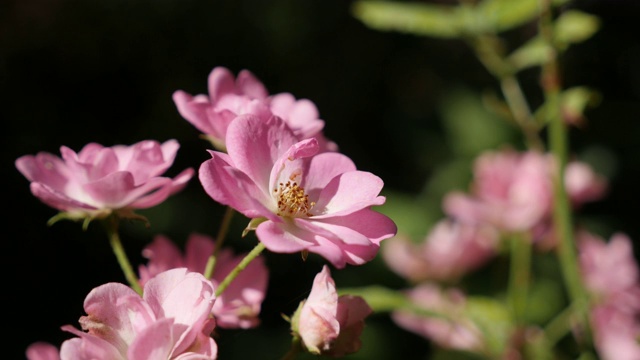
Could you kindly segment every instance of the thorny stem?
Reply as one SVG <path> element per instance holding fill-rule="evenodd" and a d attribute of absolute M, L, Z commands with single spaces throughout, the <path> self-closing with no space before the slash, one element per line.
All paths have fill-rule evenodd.
<path fill-rule="evenodd" d="M 242 271 L 249 265 L 251 261 L 255 259 L 265 248 L 264 244 L 261 242 L 259 242 L 250 253 L 245 256 L 242 260 L 225 278 L 219 285 L 216 290 L 216 296 L 220 296 L 228 286 L 239 274 Z"/>
<path fill-rule="evenodd" d="M 112 249 L 125 276 L 132 289 L 136 291 L 138 294 L 142 295 L 143 291 L 136 275 L 130 263 L 122 245 L 121 242 L 118 230 L 119 222 L 119 218 L 115 215 L 110 215 L 104 222 Z"/>
<path fill-rule="evenodd" d="M 235 211 L 232 207 L 227 206 L 222 222 L 217 235 L 215 239 L 215 245 L 213 253 L 210 256 L 207 262 L 205 269 L 204 276 L 208 279 L 212 278 L 215 265 L 216 261 L 216 257 L 218 253 L 222 246 L 231 223 L 231 220 Z"/>

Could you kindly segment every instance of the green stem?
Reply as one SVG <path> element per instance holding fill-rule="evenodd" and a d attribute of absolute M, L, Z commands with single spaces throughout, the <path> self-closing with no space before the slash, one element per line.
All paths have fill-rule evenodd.
<path fill-rule="evenodd" d="M 138 294 L 142 295 L 143 291 L 136 275 L 128 259 L 121 242 L 118 230 L 119 220 L 117 216 L 113 215 L 104 221 L 106 227 L 111 247 L 126 278 L 132 289 L 136 291 Z"/>
<path fill-rule="evenodd" d="M 579 300 L 583 294 L 582 285 L 578 270 L 577 255 L 574 238 L 572 215 L 567 193 L 564 184 L 565 172 L 568 156 L 567 126 L 561 115 L 560 102 L 560 84 L 559 71 L 556 57 L 552 56 L 550 61 L 543 66 L 541 80 L 546 102 L 547 111 L 546 115 L 549 123 L 549 137 L 550 149 L 555 159 L 554 196 L 555 200 L 553 211 L 554 224 L 559 240 L 559 254 L 562 270 L 569 293 L 573 300 Z M 549 13 L 541 21 L 541 34 L 550 41 L 551 31 Z M 547 6 L 546 13 L 551 10 Z"/>
<path fill-rule="evenodd" d="M 299 336 L 295 335 L 294 336 L 289 351 L 280 359 L 283 360 L 291 360 L 295 359 L 297 355 L 302 349 L 301 340 Z"/>
<path fill-rule="evenodd" d="M 588 339 L 587 295 L 580 274 L 574 235 L 571 207 L 564 183 L 565 173 L 569 150 L 567 125 L 561 115 L 561 106 L 560 97 L 561 83 L 556 50 L 556 52 L 542 68 L 541 82 L 545 98 L 547 111 L 546 115 L 549 124 L 548 135 L 551 150 L 556 160 L 556 165 L 554 181 L 554 195 L 553 220 L 558 242 L 558 256 L 564 281 L 573 304 L 576 308 L 581 328 Z M 543 0 L 543 11 L 539 24 L 541 36 L 553 49 L 553 27 L 550 0 Z"/>
<path fill-rule="evenodd" d="M 514 318 L 519 323 L 523 323 L 526 312 L 528 295 L 531 277 L 531 261 L 532 245 L 530 239 L 524 234 L 519 234 L 509 239 L 511 252 L 508 297 Z"/>
<path fill-rule="evenodd" d="M 545 326 L 544 331 L 545 337 L 548 345 L 552 347 L 556 345 L 560 340 L 572 330 L 573 321 L 575 318 L 576 310 L 573 306 L 569 306 L 557 315 Z"/>
<path fill-rule="evenodd" d="M 528 148 L 542 151 L 545 146 L 539 136 L 539 129 L 532 114 L 519 82 L 512 68 L 500 54 L 497 48 L 498 38 L 491 36 L 481 36 L 472 40 L 471 44 L 475 51 L 478 58 L 488 71 L 499 80 L 501 89 L 507 105 L 512 115 L 513 119 L 523 132 Z"/>
<path fill-rule="evenodd" d="M 248 266 L 250 262 L 256 258 L 266 248 L 262 242 L 259 242 L 250 253 L 246 255 L 243 259 L 225 278 L 219 285 L 216 291 L 216 296 L 220 296 L 228 286 L 239 274 L 242 271 Z"/>
<path fill-rule="evenodd" d="M 213 253 L 210 256 L 206 265 L 204 275 L 208 279 L 212 278 L 215 265 L 216 261 L 216 257 L 226 237 L 234 213 L 234 209 L 228 206 L 227 207 L 224 213 L 220 228 L 217 235 L 215 239 L 215 245 Z"/>

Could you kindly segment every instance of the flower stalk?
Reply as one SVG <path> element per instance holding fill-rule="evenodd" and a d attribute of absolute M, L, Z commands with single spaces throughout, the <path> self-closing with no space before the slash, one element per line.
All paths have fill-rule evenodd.
<path fill-rule="evenodd" d="M 214 250 L 207 262 L 205 269 L 204 276 L 208 279 L 212 278 L 218 252 L 221 249 L 231 223 L 231 220 L 235 211 L 232 207 L 227 206 L 218 232 L 216 237 L 216 241 Z"/>
<path fill-rule="evenodd" d="M 220 296 L 234 279 L 238 276 L 240 272 L 244 270 L 256 257 L 258 257 L 265 248 L 264 244 L 260 241 L 242 260 L 223 280 L 219 285 L 216 290 L 216 296 Z"/>
<path fill-rule="evenodd" d="M 532 245 L 526 234 L 522 233 L 514 236 L 510 239 L 510 249 L 511 253 L 508 292 L 508 298 L 512 312 L 517 323 L 523 323 L 526 312 L 528 295 L 531 278 L 531 259 Z"/>
<path fill-rule="evenodd" d="M 142 295 L 143 291 L 136 275 L 131 265 L 121 242 L 118 229 L 119 225 L 119 219 L 115 214 L 108 217 L 104 222 L 112 249 L 123 272 L 131 288 L 139 294 Z"/>

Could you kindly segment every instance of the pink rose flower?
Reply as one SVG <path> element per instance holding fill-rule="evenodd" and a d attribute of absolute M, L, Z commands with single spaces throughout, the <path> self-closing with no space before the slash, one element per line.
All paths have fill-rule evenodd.
<path fill-rule="evenodd" d="M 605 303 L 629 310 L 635 310 L 640 311 L 640 271 L 633 252 L 631 241 L 625 234 L 619 233 L 613 235 L 608 243 L 601 238 L 583 231 L 578 234 L 579 261 L 583 279 L 586 287 L 596 299 L 597 302 Z"/>
<path fill-rule="evenodd" d="M 44 342 L 37 342 L 32 344 L 27 348 L 26 352 L 26 356 L 27 360 L 60 360 L 60 357 L 58 348 L 51 344 Z"/>
<path fill-rule="evenodd" d="M 241 328 L 245 329 L 255 327 L 260 323 L 259 315 L 267 288 L 268 278 L 268 269 L 265 264 L 263 257 L 259 256 L 252 261 L 234 280 L 216 300 L 211 310 L 216 320 L 216 326 L 223 328 Z M 158 274 L 169 269 L 183 267 L 193 272 L 204 273 L 209 256 L 213 253 L 215 245 L 213 239 L 202 234 L 192 233 L 186 243 L 184 257 L 174 242 L 163 236 L 157 236 L 152 243 L 143 250 L 143 256 L 149 259 L 148 264 L 139 266 L 140 280 L 142 285 Z M 240 263 L 245 255 L 234 255 L 231 249 L 221 249 L 218 254 L 211 281 L 215 287 Z"/>
<path fill-rule="evenodd" d="M 318 144 L 316 139 L 299 140 L 281 119 L 274 117 L 265 122 L 254 116 L 240 116 L 230 124 L 227 135 L 227 154 L 210 150 L 212 158 L 200 165 L 199 178 L 206 192 L 217 202 L 230 206 L 251 219 L 258 238 L 270 251 L 282 253 L 307 251 L 319 254 L 341 269 L 347 264 L 362 264 L 374 258 L 382 240 L 393 236 L 396 232 L 396 225 L 386 216 L 369 208 L 385 203 L 385 197 L 378 195 L 384 185 L 380 178 L 368 172 L 358 171 L 352 161 L 344 155 L 336 152 L 318 153 Z"/>
<path fill-rule="evenodd" d="M 488 224 L 505 231 L 525 231 L 529 230 L 546 216 L 551 209 L 553 188 L 549 158 L 537 152 L 529 152 L 521 154 L 514 151 L 487 152 L 477 158 L 474 165 L 474 179 L 470 196 L 456 191 L 445 197 L 443 206 L 446 213 L 455 218 L 467 223 L 476 224 Z"/>
<path fill-rule="evenodd" d="M 471 193 L 453 192 L 445 197 L 443 204 L 444 209 L 447 214 L 461 221 L 473 224 L 486 224 L 494 226 L 503 231 L 537 231 L 546 228 L 551 212 L 553 193 L 553 177 L 555 173 L 555 162 L 552 155 L 531 151 L 521 153 L 511 150 L 486 152 L 479 156 L 474 163 L 474 178 L 471 188 Z M 596 200 L 602 197 L 606 190 L 606 181 L 596 174 L 588 165 L 574 160 L 568 164 L 565 170 L 565 185 L 569 198 L 575 207 L 587 202 Z"/>
<path fill-rule="evenodd" d="M 383 258 L 391 270 L 404 277 L 414 282 L 429 280 L 448 282 L 455 281 L 468 272 L 478 268 L 484 264 L 496 254 L 499 239 L 497 231 L 490 227 L 478 227 L 446 220 L 440 220 L 432 229 L 423 242 L 416 244 L 406 237 L 398 236 L 386 241 L 382 249 Z"/>
<path fill-rule="evenodd" d="M 434 284 L 425 283 L 407 291 L 407 295 L 412 303 L 418 307 L 443 315 L 442 317 L 420 315 L 404 310 L 394 311 L 391 316 L 394 322 L 400 327 L 424 337 L 444 348 L 463 350 L 474 352 L 480 351 L 485 347 L 481 332 L 473 322 L 463 316 L 466 299 L 463 293 L 457 289 L 443 290 Z"/>
<path fill-rule="evenodd" d="M 595 173 L 593 169 L 587 164 L 577 161 L 570 161 L 565 168 L 565 184 L 568 196 L 575 207 L 578 207 L 585 203 L 598 200 L 604 197 L 608 189 L 608 185 L 605 178 Z"/>
<path fill-rule="evenodd" d="M 17 159 L 15 164 L 18 169 L 31 183 L 30 187 L 33 194 L 47 205 L 67 213 L 72 218 L 94 218 L 106 216 L 112 212 L 121 210 L 126 214 L 127 210 L 148 208 L 159 204 L 172 194 L 182 189 L 194 174 L 193 169 L 186 169 L 173 179 L 160 176 L 173 164 L 179 145 L 174 139 L 161 144 L 155 141 L 148 140 L 129 146 L 117 145 L 109 148 L 95 143 L 88 144 L 78 153 L 64 146 L 60 148 L 62 159 L 49 153 L 41 152 L 34 156 L 26 155 Z"/>
<path fill-rule="evenodd" d="M 208 79 L 209 95 L 199 95 L 193 96 L 181 90 L 174 92 L 173 99 L 181 116 L 206 135 L 211 142 L 219 149 L 225 150 L 227 127 L 237 116 L 250 114 L 266 120 L 274 115 L 283 119 L 292 130 L 299 140 L 314 137 L 318 139 L 322 150 L 337 151 L 337 145 L 326 139 L 322 133 L 324 121 L 319 119 L 319 113 L 314 103 L 306 99 L 296 100 L 294 96 L 288 93 L 282 93 L 270 96 L 264 85 L 249 70 L 241 70 L 236 79 L 226 67 L 216 67 L 211 72 Z"/>
<path fill-rule="evenodd" d="M 635 360 L 640 359 L 640 345 L 637 340 L 640 335 L 640 323 L 637 319 L 637 315 L 622 310 L 616 306 L 600 305 L 592 309 L 590 314 L 592 331 L 594 336 L 594 344 L 599 356 L 603 360 Z"/>
<path fill-rule="evenodd" d="M 149 280 L 144 287 L 144 293 L 142 297 L 125 285 L 117 283 L 109 283 L 93 289 L 85 299 L 84 306 L 87 316 L 80 317 L 80 323 L 84 331 L 80 331 L 69 324 L 62 329 L 79 336 L 65 341 L 61 346 L 60 355 L 62 360 L 120 359 L 125 360 L 172 359 L 215 359 L 217 355 L 217 345 L 210 336 L 215 323 L 210 314 L 215 298 L 213 285 L 200 274 L 181 268 L 166 271 Z"/>
<path fill-rule="evenodd" d="M 356 352 L 361 348 L 360 336 L 364 327 L 364 319 L 371 314 L 372 310 L 362 297 L 348 295 L 338 296 L 334 281 L 331 277 L 329 268 L 325 265 L 320 273 L 316 275 L 309 297 L 303 302 L 294 316 L 294 320 L 292 325 L 294 332 L 298 334 L 307 350 L 312 353 L 328 355 L 339 357 Z"/>

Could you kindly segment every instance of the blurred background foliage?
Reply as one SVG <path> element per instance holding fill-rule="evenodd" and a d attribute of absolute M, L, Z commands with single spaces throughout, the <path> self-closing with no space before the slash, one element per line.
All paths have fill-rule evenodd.
<path fill-rule="evenodd" d="M 12 319 L 6 323 L 11 339 L 7 358 L 22 358 L 27 344 L 40 340 L 59 344 L 71 336 L 59 330 L 60 325 L 74 324 L 83 313 L 82 302 L 91 288 L 107 282 L 124 280 L 102 229 L 94 224 L 84 233 L 78 223 L 60 222 L 49 228 L 45 222 L 56 213 L 30 194 L 28 184 L 12 163 L 18 156 L 45 151 L 58 155 L 61 144 L 77 150 L 91 141 L 105 145 L 130 144 L 146 139 L 164 141 L 175 137 L 182 145 L 169 176 L 208 159 L 208 143 L 198 137 L 198 131 L 178 115 L 170 95 L 178 88 L 194 94 L 207 92 L 206 79 L 213 66 L 226 66 L 234 72 L 249 68 L 272 93 L 286 92 L 315 101 L 326 124 L 325 133 L 362 169 L 383 177 L 388 203 L 380 209 L 392 217 L 403 231 L 419 241 L 442 215 L 440 200 L 447 191 L 468 188 L 473 158 L 481 151 L 506 145 L 523 149 L 519 132 L 485 107 L 488 96 L 499 93 L 499 86 L 464 42 L 455 39 L 424 37 L 396 32 L 381 32 L 369 29 L 354 16 L 352 0 L 227 0 L 6 0 L 0 4 L 0 116 L 4 125 L 2 146 L 5 204 L 1 263 L 5 287 L 1 300 Z M 570 131 L 572 153 L 609 178 L 611 189 L 606 199 L 583 207 L 577 219 L 605 237 L 618 230 L 640 240 L 637 216 L 640 212 L 640 166 L 636 165 L 640 154 L 640 41 L 638 35 L 639 4 L 633 0 L 576 0 L 565 4 L 563 10 L 577 9 L 599 17 L 600 29 L 593 37 L 568 49 L 560 63 L 565 87 L 584 86 L 598 90 L 597 106 L 587 108 L 585 122 Z M 271 277 L 260 328 L 240 331 L 218 330 L 221 359 L 276 359 L 286 352 L 290 340 L 287 324 L 279 314 L 291 314 L 308 293 L 313 278 L 324 262 L 312 254 L 305 263 L 298 255 L 266 254 Z M 224 209 L 207 197 L 195 178 L 186 189 L 159 206 L 142 212 L 152 221 L 150 230 L 135 222 L 124 227 L 122 239 L 134 265 L 144 261 L 139 252 L 157 234 L 165 234 L 181 245 L 192 231 L 215 235 Z M 369 318 L 361 351 L 350 358 L 370 359 L 429 358 L 430 343 L 395 326 L 384 313 Z M 377 259 L 365 265 L 332 272 L 339 288 L 378 284 L 398 290 L 408 285 Z M 239 239 L 247 220 L 236 215 L 227 245 L 246 252 L 257 242 L 253 235 Z M 529 68 L 518 75 L 531 102 L 540 105 L 539 72 Z M 525 22 L 503 34 L 508 44 L 519 44 L 536 32 L 535 25 Z M 481 290 L 491 286 L 495 269 L 491 273 L 481 272 L 470 278 L 469 289 Z M 558 293 L 551 282 L 539 289 L 542 298 Z M 428 5 L 452 5 L 455 1 L 433 0 Z"/>

